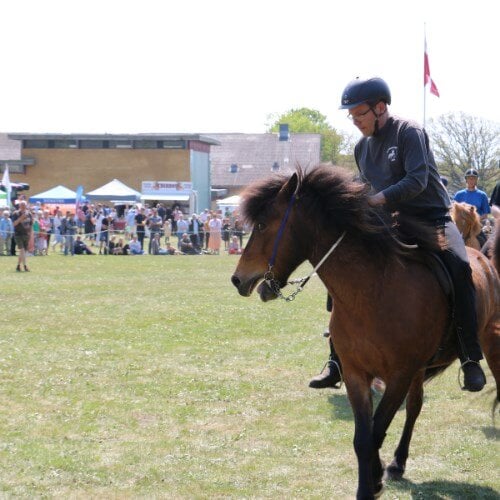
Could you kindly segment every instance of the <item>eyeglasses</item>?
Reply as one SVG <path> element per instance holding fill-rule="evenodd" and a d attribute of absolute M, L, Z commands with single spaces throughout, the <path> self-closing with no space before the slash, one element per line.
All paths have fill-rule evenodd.
<path fill-rule="evenodd" d="M 372 110 L 371 106 L 368 110 L 362 113 L 359 113 L 355 115 L 353 115 L 349 113 L 347 115 L 348 119 L 349 119 L 352 121 L 358 121 L 360 120 Z"/>

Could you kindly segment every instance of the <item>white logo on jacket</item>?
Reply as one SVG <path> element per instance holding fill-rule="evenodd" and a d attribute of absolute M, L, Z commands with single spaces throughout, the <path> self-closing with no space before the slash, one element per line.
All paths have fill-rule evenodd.
<path fill-rule="evenodd" d="M 393 147 L 388 148 L 387 153 L 387 157 L 390 162 L 395 162 L 397 158 L 398 154 L 398 150 L 397 146 L 393 146 Z"/>

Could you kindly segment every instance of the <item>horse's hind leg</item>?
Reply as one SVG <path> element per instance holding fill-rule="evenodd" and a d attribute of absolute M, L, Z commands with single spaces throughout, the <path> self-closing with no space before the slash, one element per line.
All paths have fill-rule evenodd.
<path fill-rule="evenodd" d="M 409 447 L 415 423 L 420 413 L 423 402 L 423 383 L 425 371 L 422 371 L 414 377 L 407 395 L 406 406 L 406 418 L 402 435 L 392 461 L 386 470 L 388 479 L 401 479 L 405 471 L 406 462 L 409 454 Z"/>
<path fill-rule="evenodd" d="M 497 406 L 500 402 L 500 314 L 496 314 L 490 321 L 482 333 L 480 331 L 480 344 L 488 365 L 495 379 L 497 392 L 496 402 Z"/>

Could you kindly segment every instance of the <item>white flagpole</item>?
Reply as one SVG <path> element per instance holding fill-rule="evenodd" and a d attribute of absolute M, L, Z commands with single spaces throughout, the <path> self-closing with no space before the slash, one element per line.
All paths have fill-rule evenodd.
<path fill-rule="evenodd" d="M 425 73 L 425 60 L 427 48 L 426 45 L 426 25 L 424 22 L 424 75 L 423 96 L 423 126 L 425 129 L 426 123 L 426 92 Z"/>
<path fill-rule="evenodd" d="M 7 205 L 10 209 L 11 203 L 11 186 L 9 174 L 9 168 L 7 163 L 5 166 L 2 179 L 2 184 L 3 184 L 6 190 L 7 198 Z"/>

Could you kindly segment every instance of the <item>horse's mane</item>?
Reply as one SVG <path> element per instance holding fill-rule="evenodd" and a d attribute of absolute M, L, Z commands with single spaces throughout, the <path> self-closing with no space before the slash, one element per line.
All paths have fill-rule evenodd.
<path fill-rule="evenodd" d="M 297 184 L 296 188 L 297 206 L 305 213 L 309 214 L 310 220 L 324 231 L 335 228 L 339 231 L 345 231 L 354 236 L 369 250 L 379 255 L 398 254 L 407 253 L 398 239 L 411 243 L 418 243 L 421 248 L 437 250 L 442 248 L 436 234 L 435 228 L 423 225 L 421 221 L 406 217 L 399 217 L 398 230 L 395 231 L 393 222 L 385 210 L 375 210 L 368 205 L 369 186 L 356 180 L 351 172 L 339 167 L 321 165 L 306 171 L 297 166 Z M 250 185 L 242 194 L 242 212 L 247 222 L 252 225 L 261 217 L 272 212 L 275 199 L 291 177 L 283 175 L 277 175 Z M 407 238 L 411 234 L 411 241 Z"/>

